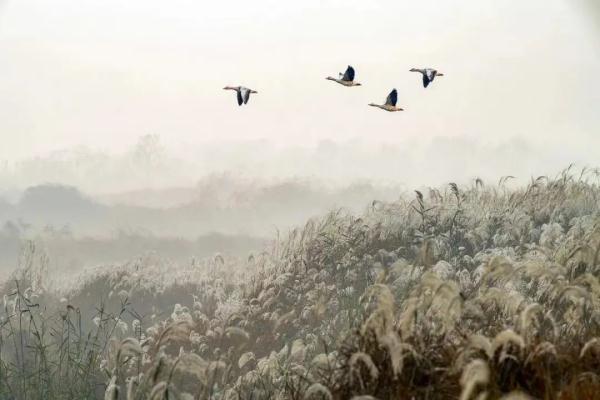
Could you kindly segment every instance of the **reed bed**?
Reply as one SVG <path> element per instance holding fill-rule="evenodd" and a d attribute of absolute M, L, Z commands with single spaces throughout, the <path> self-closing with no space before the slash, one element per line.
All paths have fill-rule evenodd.
<path fill-rule="evenodd" d="M 600 398 L 600 193 L 597 170 L 565 171 L 555 177 L 537 177 L 524 187 L 510 188 L 510 176 L 490 185 L 478 179 L 466 187 L 452 183 L 444 188 L 423 190 L 392 203 L 373 202 L 360 217 L 339 209 L 273 241 L 271 248 L 242 260 L 220 256 L 178 267 L 156 257 L 143 258 L 126 264 L 99 269 L 63 286 L 45 287 L 44 257 L 35 246 L 28 246 L 15 277 L 2 290 L 5 302 L 0 325 L 0 397 L 15 399 L 356 399 L 531 399 L 562 400 Z"/>

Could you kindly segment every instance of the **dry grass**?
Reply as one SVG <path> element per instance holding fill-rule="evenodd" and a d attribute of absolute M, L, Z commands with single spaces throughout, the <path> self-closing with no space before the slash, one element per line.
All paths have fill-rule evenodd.
<path fill-rule="evenodd" d="M 43 268 L 23 267 L 19 282 L 35 282 L 35 289 L 5 288 L 6 298 L 1 333 L 0 396 L 18 399 L 108 398 L 121 399 L 233 399 L 511 399 L 532 398 L 548 400 L 597 399 L 600 392 L 600 192 L 595 171 L 574 172 L 567 170 L 555 178 L 540 177 L 523 189 L 509 190 L 503 178 L 498 185 L 485 186 L 479 179 L 470 187 L 450 186 L 388 204 L 375 202 L 360 218 L 340 211 L 310 222 L 275 243 L 271 250 L 242 261 L 219 256 L 198 265 L 177 268 L 154 261 L 139 262 L 104 270 L 61 292 L 73 306 L 58 302 L 33 272 Z M 97 324 L 89 324 L 98 294 L 112 291 L 109 314 L 101 310 Z"/>

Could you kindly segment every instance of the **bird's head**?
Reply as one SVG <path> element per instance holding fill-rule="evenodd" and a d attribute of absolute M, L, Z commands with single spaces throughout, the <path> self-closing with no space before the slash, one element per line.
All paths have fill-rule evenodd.
<path fill-rule="evenodd" d="M 254 94 L 259 93 L 257 91 L 253 90 L 251 90 L 250 93 Z"/>
<path fill-rule="evenodd" d="M 354 86 L 362 86 L 362 84 L 360 83 L 354 83 Z"/>
<path fill-rule="evenodd" d="M 436 75 L 436 77 L 443 76 L 444 76 L 444 74 L 439 72 L 437 72 Z"/>

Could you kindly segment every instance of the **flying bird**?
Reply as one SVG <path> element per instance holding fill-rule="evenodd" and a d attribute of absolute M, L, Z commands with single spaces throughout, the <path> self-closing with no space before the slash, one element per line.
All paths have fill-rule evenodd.
<path fill-rule="evenodd" d="M 243 104 L 247 104 L 249 100 L 250 94 L 254 94 L 258 92 L 248 88 L 241 86 L 237 86 L 233 87 L 229 86 L 227 86 L 222 89 L 227 90 L 232 90 L 237 92 L 237 100 L 239 107 Z"/>
<path fill-rule="evenodd" d="M 437 70 L 430 68 L 419 69 L 417 68 L 413 68 L 409 71 L 412 72 L 418 72 L 422 74 L 423 80 L 423 85 L 426 89 L 430 83 L 434 80 L 436 76 L 444 76 L 444 74 L 437 71 Z"/>
<path fill-rule="evenodd" d="M 390 112 L 403 111 L 403 109 L 399 107 L 396 107 L 397 101 L 397 90 L 393 89 L 389 94 L 386 99 L 385 104 L 381 105 L 372 103 L 369 104 L 369 106 L 377 107 Z"/>
<path fill-rule="evenodd" d="M 355 86 L 361 86 L 361 83 L 354 82 L 355 75 L 355 71 L 353 67 L 349 65 L 346 70 L 345 73 L 339 73 L 339 79 L 334 78 L 330 76 L 325 79 L 330 80 L 331 80 L 348 87 Z"/>

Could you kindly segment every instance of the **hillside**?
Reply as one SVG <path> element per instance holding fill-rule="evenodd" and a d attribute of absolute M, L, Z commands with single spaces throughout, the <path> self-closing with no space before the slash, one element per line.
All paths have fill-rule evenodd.
<path fill-rule="evenodd" d="M 265 251 L 242 259 L 218 255 L 202 262 L 179 266 L 157 257 L 142 258 L 123 265 L 99 269 L 57 287 L 48 287 L 43 280 L 41 256 L 33 247 L 23 257 L 15 282 L 4 288 L 5 300 L 1 329 L 2 343 L 0 373 L 0 394 L 4 398 L 204 399 L 209 398 L 240 399 L 467 399 L 528 398 L 569 400 L 598 398 L 600 361 L 600 190 L 596 171 L 566 172 L 554 178 L 540 177 L 516 191 L 506 187 L 507 176 L 495 184 L 478 181 L 466 188 L 452 184 L 391 203 L 376 202 L 360 217 L 340 209 L 292 231 Z"/>

